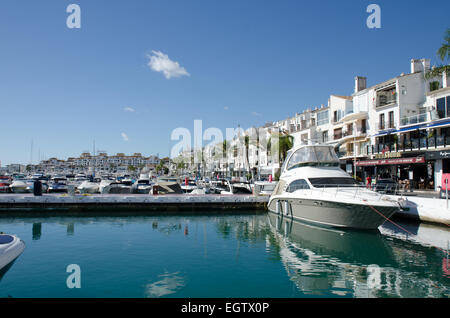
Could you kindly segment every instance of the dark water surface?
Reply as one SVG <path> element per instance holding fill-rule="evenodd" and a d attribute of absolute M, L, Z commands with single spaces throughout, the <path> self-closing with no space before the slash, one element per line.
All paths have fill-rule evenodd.
<path fill-rule="evenodd" d="M 450 267 L 445 252 L 450 236 L 448 227 L 402 224 L 412 235 L 406 235 L 390 224 L 383 226 L 379 232 L 363 232 L 323 229 L 280 218 L 272 214 L 214 215 L 212 216 L 140 216 L 118 217 L 111 216 L 89 217 L 0 217 L 0 231 L 17 235 L 27 243 L 24 252 L 0 279 L 0 297 L 202 297 L 265 297 L 269 298 L 334 297 L 427 297 L 448 298 L 450 294 Z M 80 288 L 68 288 L 67 279 L 74 273 L 66 271 L 70 264 L 78 264 Z"/>

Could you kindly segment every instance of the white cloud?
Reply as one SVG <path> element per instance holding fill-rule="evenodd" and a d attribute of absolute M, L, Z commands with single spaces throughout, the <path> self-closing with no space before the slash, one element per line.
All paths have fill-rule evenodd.
<path fill-rule="evenodd" d="M 224 110 L 229 110 L 229 107 L 228 106 L 224 106 Z"/>
<path fill-rule="evenodd" d="M 126 107 L 125 106 L 124 111 L 129 112 L 135 112 L 135 109 L 131 107 Z"/>
<path fill-rule="evenodd" d="M 167 80 L 173 77 L 190 76 L 190 75 L 185 68 L 180 66 L 178 62 L 173 61 L 169 59 L 168 55 L 165 54 L 159 51 L 152 51 L 152 55 L 148 55 L 149 61 L 148 66 L 154 71 L 158 72 L 162 72 Z"/>
<path fill-rule="evenodd" d="M 254 116 L 260 117 L 261 115 L 262 117 L 262 114 L 257 112 L 252 112 L 251 114 Z"/>
<path fill-rule="evenodd" d="M 121 135 L 124 141 L 129 141 L 129 139 L 126 133 L 122 132 Z"/>

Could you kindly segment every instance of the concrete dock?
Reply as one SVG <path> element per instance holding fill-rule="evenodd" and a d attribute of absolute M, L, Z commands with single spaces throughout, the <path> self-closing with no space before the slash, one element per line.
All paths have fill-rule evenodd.
<path fill-rule="evenodd" d="M 0 215 L 11 214 L 30 214 L 30 212 L 58 212 L 63 211 L 70 214 L 81 214 L 90 212 L 119 213 L 136 212 L 149 213 L 153 212 L 158 213 L 165 212 L 199 212 L 203 211 L 214 212 L 231 212 L 236 211 L 243 212 L 266 211 L 269 196 L 238 195 L 216 195 L 212 194 L 206 195 L 151 195 L 129 194 L 105 194 L 89 195 L 45 194 L 41 196 L 35 196 L 32 194 L 2 194 L 0 197 Z"/>
<path fill-rule="evenodd" d="M 57 214 L 62 212 L 66 215 L 109 214 L 117 215 L 138 214 L 148 214 L 189 212 L 196 213 L 231 213 L 235 212 L 244 213 L 266 212 L 270 196 L 242 195 L 217 195 L 213 194 L 203 195 L 176 194 L 170 195 L 115 194 L 76 195 L 60 194 L 44 194 L 38 197 L 31 194 L 0 194 L 0 216 L 7 215 L 29 216 L 36 213 Z M 395 217 L 413 219 L 424 222 L 450 225 L 450 208 L 448 208 L 444 199 L 416 196 L 395 196 L 387 195 L 399 203 L 402 208 L 396 213 Z"/>

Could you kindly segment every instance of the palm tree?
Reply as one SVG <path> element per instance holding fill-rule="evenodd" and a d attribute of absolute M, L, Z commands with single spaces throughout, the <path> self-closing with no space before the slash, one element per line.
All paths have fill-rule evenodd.
<path fill-rule="evenodd" d="M 287 153 L 293 146 L 294 137 L 288 134 L 284 134 L 280 136 L 279 137 L 279 145 L 280 161 L 282 164 L 285 160 L 287 155 Z"/>
<path fill-rule="evenodd" d="M 245 154 L 246 162 L 249 172 L 248 170 L 249 175 L 251 172 L 252 176 L 252 180 L 253 178 L 253 174 L 250 168 L 249 157 L 249 153 L 250 137 L 247 135 L 244 136 Z"/>
<path fill-rule="evenodd" d="M 223 158 L 225 161 L 225 167 L 226 171 L 225 172 L 225 176 L 229 175 L 228 174 L 228 166 L 227 149 L 228 145 L 227 140 L 224 140 L 222 144 L 222 152 Z"/>
<path fill-rule="evenodd" d="M 444 42 L 437 52 L 437 55 L 442 62 L 446 63 L 446 60 L 450 62 L 450 28 L 448 28 L 444 37 Z M 425 79 L 429 79 L 440 76 L 445 72 L 448 76 L 450 73 L 450 65 L 446 64 L 447 65 L 443 65 L 436 67 L 434 67 L 430 70 L 425 73 Z"/>

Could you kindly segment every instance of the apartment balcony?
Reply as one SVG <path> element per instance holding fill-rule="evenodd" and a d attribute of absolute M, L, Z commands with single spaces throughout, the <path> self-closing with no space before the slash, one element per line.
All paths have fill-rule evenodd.
<path fill-rule="evenodd" d="M 420 114 L 408 117 L 401 118 L 400 122 L 400 126 L 405 126 L 422 123 L 427 121 L 427 114 L 425 113 L 421 114 Z"/>
<path fill-rule="evenodd" d="M 395 90 L 390 90 L 388 91 L 383 91 L 377 94 L 376 101 L 376 107 L 383 107 L 388 105 L 392 105 L 396 103 L 397 103 L 397 92 L 396 94 Z"/>
<path fill-rule="evenodd" d="M 356 113 L 352 111 L 348 111 L 341 119 L 340 121 L 345 122 L 367 119 L 368 117 L 368 113 L 366 112 L 358 112 Z"/>
<path fill-rule="evenodd" d="M 419 138 L 413 138 L 402 141 L 383 143 L 378 143 L 372 146 L 369 150 L 372 154 L 391 152 L 405 152 L 410 151 L 431 150 L 435 149 L 446 148 L 450 146 L 450 136 L 444 136 L 442 135 L 438 136 L 432 135 L 427 136 L 423 136 Z"/>
<path fill-rule="evenodd" d="M 348 159 L 353 158 L 366 157 L 368 156 L 368 152 L 365 146 L 364 148 L 359 150 L 353 151 L 354 150 L 349 151 L 341 152 L 339 158 L 342 159 Z"/>
<path fill-rule="evenodd" d="M 367 133 L 367 129 L 350 129 L 352 130 L 347 130 L 342 133 L 334 134 L 334 140 L 338 140 L 343 139 L 343 140 L 348 139 L 367 136 L 366 135 Z"/>

